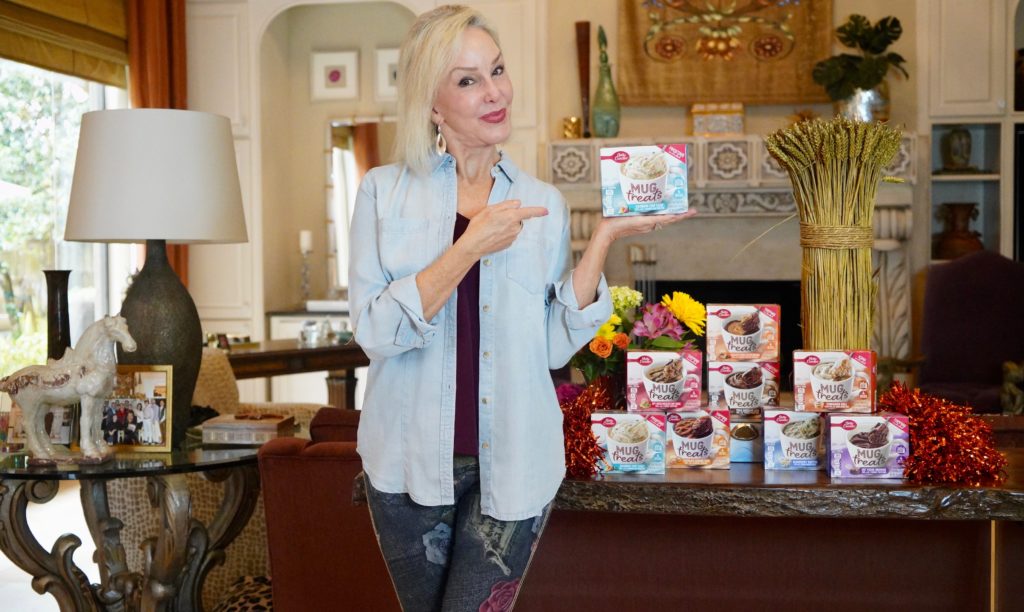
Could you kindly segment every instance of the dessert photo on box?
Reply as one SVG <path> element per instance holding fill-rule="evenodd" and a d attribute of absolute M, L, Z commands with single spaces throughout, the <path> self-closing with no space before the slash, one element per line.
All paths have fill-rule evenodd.
<path fill-rule="evenodd" d="M 766 410 L 764 418 L 764 461 L 766 470 L 819 470 L 825 466 L 826 434 L 823 417 L 820 413 L 783 410 Z"/>
<path fill-rule="evenodd" d="M 666 468 L 728 469 L 730 465 L 730 427 L 728 410 L 704 410 L 667 413 L 667 431 Z"/>
<path fill-rule="evenodd" d="M 777 362 L 779 358 L 781 311 L 780 306 L 773 304 L 707 304 L 707 361 L 750 361 Z"/>
<path fill-rule="evenodd" d="M 895 413 L 881 413 L 872 415 L 844 414 L 828 414 L 830 455 L 829 459 L 830 475 L 834 478 L 886 478 L 901 479 L 904 475 L 904 465 L 910 453 L 909 420 L 907 415 Z"/>
<path fill-rule="evenodd" d="M 708 405 L 713 408 L 728 410 L 731 418 L 743 418 L 760 417 L 764 408 L 778 406 L 780 387 L 780 370 L 778 362 L 751 362 L 733 361 L 723 362 L 713 361 L 708 364 Z"/>
<path fill-rule="evenodd" d="M 835 351 L 794 351 L 793 361 L 794 381 L 794 402 L 796 411 L 837 412 L 868 413 L 874 412 L 876 399 L 877 359 L 873 351 Z"/>
<path fill-rule="evenodd" d="M 688 210 L 687 150 L 685 144 L 608 147 L 600 149 L 601 198 L 603 217 L 614 217 L 656 214 L 681 214 Z"/>
<path fill-rule="evenodd" d="M 660 351 L 628 350 L 626 356 L 626 389 L 627 409 L 632 410 L 655 410 L 670 411 L 699 409 L 701 401 L 702 352 L 693 350 Z"/>
<path fill-rule="evenodd" d="M 665 465 L 666 417 L 664 412 L 656 411 L 632 412 L 604 411 L 595 411 L 591 416 L 591 429 L 602 452 L 602 457 L 597 463 L 598 470 L 603 473 L 664 474 Z"/>

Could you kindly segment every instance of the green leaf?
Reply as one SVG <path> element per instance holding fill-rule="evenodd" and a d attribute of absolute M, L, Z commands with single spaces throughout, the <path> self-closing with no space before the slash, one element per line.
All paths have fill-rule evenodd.
<path fill-rule="evenodd" d="M 652 348 L 665 349 L 678 349 L 683 347 L 685 343 L 666 336 L 662 336 L 652 340 L 650 344 Z"/>
<path fill-rule="evenodd" d="M 867 37 L 860 44 L 861 49 L 870 54 L 883 54 L 887 48 L 900 37 L 903 31 L 898 18 L 889 16 L 882 19 L 871 29 Z"/>
<path fill-rule="evenodd" d="M 869 90 L 878 86 L 883 80 L 889 69 L 889 62 L 885 56 L 874 56 L 870 57 L 865 57 L 858 67 L 855 78 L 856 86 L 864 90 Z"/>
<path fill-rule="evenodd" d="M 906 60 L 900 55 L 894 52 L 891 52 L 885 55 L 885 56 L 892 67 L 898 70 L 907 78 L 909 78 L 909 74 L 903 66 Z"/>
<path fill-rule="evenodd" d="M 839 27 L 836 31 L 839 41 L 844 45 L 851 48 L 863 48 L 862 45 L 868 38 L 872 30 L 871 23 L 865 16 L 857 14 L 852 14 L 848 19 L 846 23 Z"/>

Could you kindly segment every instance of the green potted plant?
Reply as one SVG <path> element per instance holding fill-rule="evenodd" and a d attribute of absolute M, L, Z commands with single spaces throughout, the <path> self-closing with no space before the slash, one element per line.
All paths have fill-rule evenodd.
<path fill-rule="evenodd" d="M 893 68 L 910 77 L 903 65 L 907 61 L 898 53 L 885 51 L 901 36 L 903 30 L 898 18 L 890 16 L 883 18 L 873 25 L 865 16 L 854 14 L 843 24 L 836 29 L 838 40 L 846 47 L 856 50 L 860 54 L 842 53 L 816 63 L 812 73 L 813 80 L 824 87 L 831 99 L 837 103 L 840 114 L 857 119 L 868 120 L 875 119 L 886 120 L 888 116 L 888 94 L 885 78 Z"/>

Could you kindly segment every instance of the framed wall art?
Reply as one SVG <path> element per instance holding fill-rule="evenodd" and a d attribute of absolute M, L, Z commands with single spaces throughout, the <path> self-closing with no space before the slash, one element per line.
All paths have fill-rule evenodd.
<path fill-rule="evenodd" d="M 312 101 L 354 99 L 359 97 L 358 52 L 353 51 L 343 52 L 314 52 L 311 56 L 311 97 Z"/>
<path fill-rule="evenodd" d="M 171 450 L 170 430 L 171 432 L 173 374 L 172 365 L 118 365 L 114 388 L 110 396 L 103 402 L 101 428 L 104 441 L 118 450 L 166 452 Z"/>
<path fill-rule="evenodd" d="M 376 73 L 375 77 L 376 87 L 376 99 L 380 101 L 396 100 L 397 96 L 397 73 L 398 67 L 399 49 L 394 48 L 376 50 Z"/>

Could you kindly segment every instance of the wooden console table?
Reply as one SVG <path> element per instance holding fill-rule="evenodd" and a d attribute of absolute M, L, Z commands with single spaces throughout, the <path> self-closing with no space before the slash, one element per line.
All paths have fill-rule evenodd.
<path fill-rule="evenodd" d="M 353 342 L 341 345 L 333 345 L 308 348 L 299 347 L 296 340 L 271 340 L 260 343 L 259 348 L 231 350 L 227 355 L 236 379 L 258 378 L 309 372 L 328 371 L 327 381 L 329 404 L 341 408 L 355 408 L 355 368 L 369 365 L 369 359 L 358 345 Z"/>

